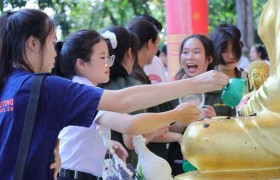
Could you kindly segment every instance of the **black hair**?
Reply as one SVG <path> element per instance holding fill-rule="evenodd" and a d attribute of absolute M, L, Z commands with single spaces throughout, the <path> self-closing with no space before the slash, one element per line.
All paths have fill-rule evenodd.
<path fill-rule="evenodd" d="M 212 41 L 213 40 L 211 40 L 205 36 L 200 34 L 196 34 L 188 37 L 183 40 L 180 46 L 179 54 L 179 58 L 181 62 L 181 55 L 183 51 L 184 46 L 187 41 L 193 38 L 198 39 L 202 44 L 204 48 L 205 52 L 205 57 L 210 61 L 211 58 L 212 60 L 212 62 L 208 64 L 207 70 L 213 70 L 215 66 L 216 65 L 214 60 L 215 58 L 215 52 L 214 45 Z M 183 68 L 183 66 L 176 75 L 175 78 L 176 80 L 180 79 L 184 76 L 185 72 Z"/>
<path fill-rule="evenodd" d="M 141 20 L 137 21 L 133 21 L 129 23 L 128 28 L 128 29 L 136 34 L 139 40 L 139 51 L 150 39 L 154 42 L 156 41 L 158 36 L 158 32 L 153 25 L 149 22 L 145 20 Z"/>
<path fill-rule="evenodd" d="M 64 42 L 60 42 L 56 43 L 56 47 L 57 55 L 56 59 L 55 68 L 53 69 L 53 73 L 60 76 L 70 79 L 72 79 L 74 75 L 78 75 L 77 74 L 75 67 L 76 62 L 78 58 L 82 59 L 85 63 L 90 61 L 90 57 L 93 52 L 93 46 L 101 41 L 101 37 L 99 33 L 93 30 L 80 30 L 68 36 Z"/>
<path fill-rule="evenodd" d="M 137 21 L 145 20 L 151 23 L 158 32 L 160 32 L 162 29 L 162 25 L 158 20 L 151 16 L 146 14 L 142 15 L 140 15 L 133 18 L 129 24 L 135 23 Z M 160 54 L 160 50 L 158 50 L 156 54 L 157 57 L 158 55 L 158 58 Z"/>
<path fill-rule="evenodd" d="M 110 83 L 110 81 L 114 80 L 120 77 L 128 77 L 129 75 L 125 68 L 121 64 L 124 58 L 125 54 L 128 50 L 130 48 L 131 48 L 132 54 L 135 61 L 137 64 L 138 58 L 137 54 L 138 48 L 138 40 L 136 35 L 132 32 L 124 27 L 120 26 L 112 26 L 105 29 L 101 31 L 104 32 L 108 31 L 114 33 L 116 36 L 117 43 L 117 47 L 114 49 L 112 48 L 111 43 L 108 43 L 108 47 L 112 50 L 112 54 L 116 55 L 115 56 L 115 60 L 114 63 L 112 67 L 110 67 L 110 79 L 108 83 Z M 106 41 L 109 42 L 111 41 Z"/>
<path fill-rule="evenodd" d="M 151 84 L 151 82 L 145 72 L 142 68 L 138 63 L 134 63 L 133 68 L 133 72 L 132 70 L 131 76 L 138 80 L 143 84 Z"/>
<path fill-rule="evenodd" d="M 165 43 L 161 48 L 161 52 L 166 56 L 167 56 L 167 45 Z"/>
<path fill-rule="evenodd" d="M 140 15 L 133 18 L 131 21 L 132 22 L 134 21 L 145 20 L 153 24 L 154 26 L 157 30 L 159 33 L 162 29 L 162 24 L 157 20 L 153 17 L 149 15 L 145 14 L 144 15 Z"/>
<path fill-rule="evenodd" d="M 129 30 L 130 30 L 136 34 L 139 40 L 139 46 L 138 51 L 142 48 L 143 48 L 145 44 L 149 42 L 149 40 L 152 40 L 152 42 L 156 42 L 156 41 L 158 37 L 158 33 L 157 29 L 153 26 L 153 24 L 148 21 L 144 20 L 140 20 L 138 21 L 131 21 L 128 26 Z M 143 83 L 147 84 L 148 82 L 149 84 L 151 83 L 149 79 L 146 75 L 144 71 L 139 65 L 138 63 L 134 63 L 133 70 L 131 76 L 139 80 Z"/>
<path fill-rule="evenodd" d="M 268 60 L 268 56 L 265 46 L 261 44 L 256 44 L 253 46 L 258 54 L 259 52 L 261 56 L 259 57 L 263 60 Z"/>
<path fill-rule="evenodd" d="M 217 64 L 219 64 L 226 65 L 226 64 L 222 56 L 222 52 L 223 54 L 226 50 L 229 42 L 231 42 L 233 47 L 233 53 L 237 62 L 239 61 L 242 54 L 241 48 L 242 48 L 241 42 L 240 40 L 241 36 L 241 32 L 240 31 L 236 26 L 229 24 L 221 24 L 216 27 L 210 36 L 210 38 L 213 42 L 214 43 L 216 56 Z"/>
<path fill-rule="evenodd" d="M 28 39 L 32 36 L 36 38 L 40 41 L 42 52 L 47 38 L 50 33 L 55 31 L 55 26 L 53 21 L 43 12 L 39 10 L 31 9 L 23 9 L 15 12 L 7 12 L 3 14 L 0 18 L 0 90 L 2 90 L 7 78 L 12 71 L 14 65 L 15 66 L 22 67 L 26 69 L 31 72 L 35 72 L 34 71 L 31 66 L 26 62 L 25 45 Z"/>
<path fill-rule="evenodd" d="M 159 49 L 158 49 L 155 55 L 155 56 L 159 57 L 161 52 Z"/>

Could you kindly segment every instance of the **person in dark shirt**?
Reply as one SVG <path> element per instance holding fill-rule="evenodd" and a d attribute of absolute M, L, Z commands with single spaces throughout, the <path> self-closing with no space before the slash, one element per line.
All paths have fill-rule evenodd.
<path fill-rule="evenodd" d="M 242 44 L 240 40 L 241 34 L 239 30 L 236 26 L 229 24 L 221 24 L 215 28 L 213 32 L 211 33 L 210 38 L 213 42 L 215 47 L 215 57 L 216 65 L 214 69 L 224 73 L 231 78 L 243 78 L 247 80 L 247 72 L 243 69 L 239 69 L 237 66 L 238 63 L 242 54 Z M 226 106 L 223 102 L 221 98 L 222 90 L 220 91 L 215 91 L 206 93 L 205 104 L 213 106 L 216 112 L 217 116 L 225 116 L 232 117 L 236 115 L 236 109 Z"/>
<path fill-rule="evenodd" d="M 181 68 L 175 76 L 176 80 L 191 78 L 200 75 L 200 74 L 213 69 L 215 64 L 214 63 L 214 46 L 212 41 L 208 38 L 203 35 L 198 34 L 194 34 L 184 39 L 181 44 L 179 52 L 179 56 L 180 60 Z M 174 176 L 183 173 L 182 165 L 175 160 L 181 160 L 183 157 L 181 150 L 181 147 L 179 143 L 170 143 L 168 154 L 168 161 L 172 168 L 172 173 Z M 211 118 L 216 116 L 215 109 L 211 106 L 207 106 L 207 108 L 203 108 L 203 111 L 205 118 Z M 185 130 L 188 124 L 184 125 L 185 124 L 175 123 L 171 128 L 171 130 L 180 133 L 184 133 Z"/>

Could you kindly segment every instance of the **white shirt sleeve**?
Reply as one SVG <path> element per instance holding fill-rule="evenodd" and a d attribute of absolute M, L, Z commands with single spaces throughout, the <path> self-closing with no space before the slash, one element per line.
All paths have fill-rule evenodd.
<path fill-rule="evenodd" d="M 99 123 L 95 121 L 99 120 L 97 119 L 100 118 L 104 113 L 105 115 L 106 111 L 98 111 L 98 112 L 94 119 L 93 123 Z"/>

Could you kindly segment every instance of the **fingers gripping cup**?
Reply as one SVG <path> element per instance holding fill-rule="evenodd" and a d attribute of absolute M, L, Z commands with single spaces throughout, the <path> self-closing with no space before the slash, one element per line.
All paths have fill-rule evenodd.
<path fill-rule="evenodd" d="M 229 81 L 228 85 L 224 87 L 222 94 L 222 100 L 224 103 L 226 105 L 233 108 L 234 107 L 236 107 L 240 102 L 242 98 L 246 91 L 246 80 L 242 78 L 231 78 Z"/>
<path fill-rule="evenodd" d="M 202 93 L 195 93 L 197 94 L 193 94 L 180 98 L 180 103 L 185 103 L 185 102 L 193 104 L 195 106 L 197 107 L 195 108 L 201 109 L 207 106 L 204 106 L 205 100 L 205 95 Z M 204 113 L 201 113 L 201 119 L 204 119 L 205 118 Z"/>
<path fill-rule="evenodd" d="M 196 106 L 198 108 L 202 108 L 205 102 L 205 95 L 202 93 L 196 93 L 198 94 L 193 94 L 180 98 L 180 102 L 183 103 L 187 102 L 192 104 Z"/>

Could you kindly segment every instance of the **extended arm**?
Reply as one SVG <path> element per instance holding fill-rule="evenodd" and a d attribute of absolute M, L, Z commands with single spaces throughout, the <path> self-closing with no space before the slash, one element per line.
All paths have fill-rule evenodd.
<path fill-rule="evenodd" d="M 121 114 L 120 113 L 108 112 L 102 115 L 98 120 L 99 123 L 116 131 L 126 134 L 130 135 L 135 134 L 145 134 L 156 130 L 161 127 L 166 126 L 175 121 L 179 121 L 183 123 L 189 123 L 196 120 L 200 119 L 201 115 L 201 111 L 197 109 L 192 105 L 188 104 L 181 104 L 172 110 L 160 113 L 144 113 L 135 115 Z"/>
<path fill-rule="evenodd" d="M 194 93 L 198 93 L 222 89 L 224 85 L 228 84 L 228 77 L 221 72 L 213 71 L 209 71 L 207 72 L 195 77 L 176 81 L 167 83 L 163 83 L 150 85 L 143 85 L 131 87 L 120 90 L 105 90 L 101 98 L 98 108 L 100 110 L 104 110 L 116 112 L 131 112 L 153 106 L 170 100 Z M 112 102 L 117 102 L 115 103 L 112 106 Z"/>
<path fill-rule="evenodd" d="M 143 135 L 145 139 L 146 139 L 145 144 L 147 144 L 152 141 L 155 137 L 160 136 L 164 134 L 168 133 L 169 129 L 169 126 L 165 126 L 157 130 L 150 133 L 148 133 Z M 133 140 L 134 136 L 123 134 L 123 141 L 125 145 L 128 149 L 134 149 Z"/>
<path fill-rule="evenodd" d="M 183 136 L 182 134 L 174 132 L 169 132 L 160 136 L 156 136 L 155 138 L 151 140 L 151 142 L 164 143 L 177 142 L 181 144 L 181 143 Z"/>

